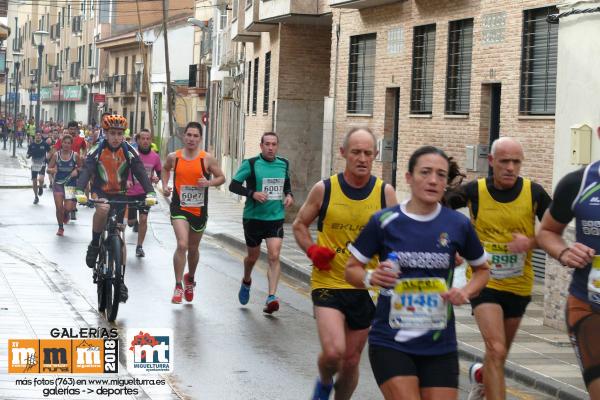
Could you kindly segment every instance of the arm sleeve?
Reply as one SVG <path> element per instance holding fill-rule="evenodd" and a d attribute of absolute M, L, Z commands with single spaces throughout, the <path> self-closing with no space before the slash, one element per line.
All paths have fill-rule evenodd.
<path fill-rule="evenodd" d="M 229 191 L 235 194 L 248 197 L 251 197 L 254 192 L 251 190 L 242 185 L 242 183 L 234 179 L 233 178 L 229 186 Z"/>
<path fill-rule="evenodd" d="M 91 152 L 93 153 L 88 154 L 84 161 L 81 171 L 78 176 L 77 185 L 77 190 L 84 190 L 88 183 L 92 177 L 95 171 L 96 165 L 95 152 Z"/>
<path fill-rule="evenodd" d="M 366 264 L 377 254 L 378 254 L 383 243 L 382 231 L 378 224 L 377 214 L 374 214 L 352 245 L 351 243 L 348 248 L 352 255 L 360 261 L 361 263 Z"/>
<path fill-rule="evenodd" d="M 550 205 L 552 201 L 550 196 L 541 185 L 532 182 L 532 194 L 534 199 L 535 205 L 534 203 L 536 215 L 541 222 L 544 214 Z"/>
<path fill-rule="evenodd" d="M 477 267 L 483 264 L 487 259 L 487 255 L 484 250 L 473 226 L 468 219 L 465 218 L 464 225 L 466 234 L 463 246 L 458 251 L 460 255 L 464 257 L 471 266 Z"/>
<path fill-rule="evenodd" d="M 584 173 L 584 169 L 579 170 L 568 174 L 560 180 L 555 190 L 553 200 L 549 208 L 551 216 L 560 223 L 567 224 L 574 216 L 572 209 L 572 205 L 576 198 L 580 188 Z"/>
<path fill-rule="evenodd" d="M 142 186 L 146 193 L 154 192 L 155 191 L 148 177 L 144 167 L 143 163 L 140 158 L 136 155 L 134 155 L 131 160 L 131 171 L 132 173 Z"/>
<path fill-rule="evenodd" d="M 448 190 L 444 196 L 445 205 L 452 209 L 457 209 L 465 207 L 468 205 L 468 201 L 472 194 L 474 186 L 476 192 L 477 185 L 477 181 L 473 181 L 455 188 Z"/>

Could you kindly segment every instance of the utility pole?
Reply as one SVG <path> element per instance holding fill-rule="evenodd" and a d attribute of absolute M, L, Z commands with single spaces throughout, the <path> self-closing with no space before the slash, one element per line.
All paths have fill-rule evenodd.
<path fill-rule="evenodd" d="M 171 89 L 170 72 L 168 40 L 167 23 L 167 0 L 163 0 L 163 34 L 165 50 L 165 59 L 167 87 L 167 102 L 168 112 L 169 134 L 170 138 L 174 136 L 173 125 L 173 107 L 171 99 L 172 93 Z"/>
<path fill-rule="evenodd" d="M 144 63 L 143 69 L 142 84 L 145 89 L 146 94 L 147 108 L 147 113 L 150 123 L 151 128 L 153 115 L 152 110 L 152 94 L 150 90 L 150 77 L 148 73 L 148 56 L 147 58 L 148 51 L 147 47 L 144 43 L 143 38 L 141 27 L 141 20 L 139 4 L 139 0 L 136 0 L 136 4 L 138 23 L 139 30 L 140 46 L 142 50 L 143 63 Z M 153 134 L 156 137 L 157 132 L 153 132 Z"/>

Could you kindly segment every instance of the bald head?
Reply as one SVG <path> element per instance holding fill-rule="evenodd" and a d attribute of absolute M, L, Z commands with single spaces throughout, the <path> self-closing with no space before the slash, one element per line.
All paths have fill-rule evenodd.
<path fill-rule="evenodd" d="M 375 136 L 369 128 L 365 127 L 357 127 L 350 130 L 345 136 L 342 144 L 343 150 L 347 151 L 349 147 L 351 138 L 355 136 L 361 140 L 372 140 L 373 146 L 373 150 L 376 150 L 377 146 L 377 141 Z"/>
<path fill-rule="evenodd" d="M 497 139 L 493 142 L 490 150 L 490 154 L 495 157 L 498 153 L 498 151 L 509 151 L 512 153 L 516 152 L 520 152 L 524 158 L 524 152 L 522 144 L 516 139 L 511 137 L 502 137 Z"/>

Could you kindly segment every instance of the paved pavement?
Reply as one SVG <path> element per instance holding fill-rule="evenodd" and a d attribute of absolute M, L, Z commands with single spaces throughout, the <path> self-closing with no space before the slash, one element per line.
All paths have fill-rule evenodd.
<path fill-rule="evenodd" d="M 561 399 L 584 399 L 588 397 L 575 356 L 566 333 L 543 325 L 543 285 L 535 284 L 533 300 L 529 306 L 510 352 L 506 368 L 507 376 L 543 392 Z M 214 189 L 209 193 L 209 220 L 206 232 L 243 251 L 245 247 L 241 219 L 243 203 L 238 202 L 236 197 L 225 191 Z M 466 360 L 481 360 L 485 347 L 469 306 L 455 307 L 456 325 L 461 357 Z M 296 244 L 291 229 L 291 224 L 285 223 L 285 234 L 281 254 L 282 270 L 308 283 L 311 269 L 309 260 Z M 464 268 L 461 277 L 457 270 L 456 283 L 464 282 Z M 263 243 L 262 256 L 266 258 L 266 249 Z M 313 237 L 315 237 L 315 228 L 313 227 Z"/>
<path fill-rule="evenodd" d="M 12 156 L 12 151 L 7 145 L 7 150 L 1 150 L 1 140 L 0 142 L 0 188 L 26 188 L 32 186 L 30 170 L 24 167 L 31 164 L 25 159 L 26 152 L 26 148 L 17 148 L 15 159 Z"/>

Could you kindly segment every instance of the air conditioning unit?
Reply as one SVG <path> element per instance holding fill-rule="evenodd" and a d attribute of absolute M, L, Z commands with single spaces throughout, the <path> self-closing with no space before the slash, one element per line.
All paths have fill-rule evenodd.
<path fill-rule="evenodd" d="M 222 99 L 226 99 L 229 100 L 233 99 L 234 82 L 234 78 L 232 77 L 223 77 L 221 88 L 221 95 Z"/>

